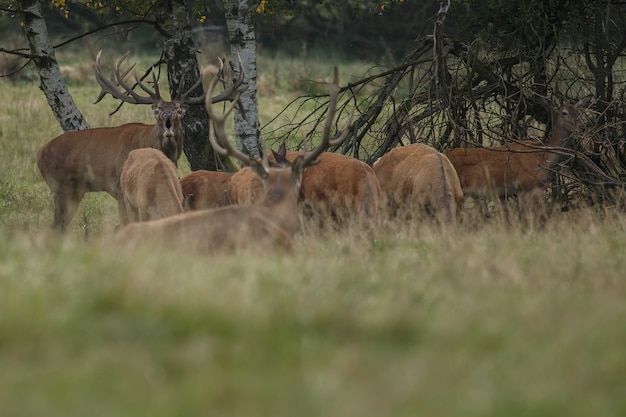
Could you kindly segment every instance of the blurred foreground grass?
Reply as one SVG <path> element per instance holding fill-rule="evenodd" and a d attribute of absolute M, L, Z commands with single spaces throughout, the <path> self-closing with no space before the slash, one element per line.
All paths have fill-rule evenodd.
<path fill-rule="evenodd" d="M 51 237 L 43 233 L 19 233 L 0 245 L 0 401 L 5 416 L 169 416 L 174 415 L 291 416 L 470 415 L 555 416 L 622 415 L 626 409 L 626 353 L 625 226 L 615 221 L 605 224 L 578 220 L 574 226 L 562 222 L 542 232 L 509 231 L 487 227 L 470 235 L 460 231 L 441 236 L 434 232 L 410 233 L 388 228 L 366 233 L 321 234 L 314 239 L 301 237 L 293 254 L 243 252 L 231 256 L 143 250 L 131 254 L 111 246 L 107 236 L 86 243 L 80 239 Z"/>

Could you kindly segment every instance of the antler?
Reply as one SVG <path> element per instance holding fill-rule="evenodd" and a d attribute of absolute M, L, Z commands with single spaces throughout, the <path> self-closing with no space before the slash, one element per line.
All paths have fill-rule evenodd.
<path fill-rule="evenodd" d="M 229 141 L 225 129 L 225 123 L 226 119 L 232 112 L 239 99 L 240 93 L 236 92 L 234 86 L 238 86 L 242 83 L 244 75 L 242 62 L 239 56 L 240 76 L 236 83 L 228 89 L 230 91 L 225 97 L 223 93 L 215 97 L 211 97 L 213 90 L 219 81 L 223 68 L 223 63 L 221 59 L 219 60 L 220 68 L 217 76 L 213 78 L 205 94 L 205 108 L 212 121 L 209 125 L 209 140 L 215 151 L 225 156 L 231 156 L 239 160 L 246 165 L 259 165 L 258 161 L 255 159 L 234 148 Z M 222 101 L 232 96 L 232 102 L 226 109 L 222 115 L 218 115 L 213 106 L 213 102 Z M 268 167 L 267 158 L 264 151 L 263 163 L 263 167 Z"/>
<path fill-rule="evenodd" d="M 159 102 L 161 99 L 158 87 L 158 83 L 154 72 L 152 73 L 154 86 L 154 92 L 146 86 L 135 75 L 135 80 L 137 84 L 149 96 L 143 96 L 135 92 L 124 80 L 130 71 L 134 68 L 135 63 L 129 68 L 120 73 L 120 69 L 122 62 L 129 56 L 130 51 L 126 53 L 115 62 L 115 69 L 111 76 L 110 80 L 105 77 L 101 68 L 99 60 L 102 52 L 100 49 L 96 58 L 95 71 L 96 79 L 102 89 L 94 104 L 99 102 L 107 93 L 120 100 L 133 104 L 151 104 Z M 121 91 L 118 87 L 121 87 Z"/>
<path fill-rule="evenodd" d="M 241 86 L 245 78 L 245 72 L 241 58 L 238 53 L 239 78 L 234 81 L 231 85 L 219 94 L 211 99 L 212 103 L 215 103 L 227 100 L 231 100 L 236 103 L 240 95 L 234 93 Z M 190 98 L 188 96 L 194 88 L 195 89 L 202 81 L 201 77 L 188 91 L 180 96 L 177 100 L 190 105 L 205 104 L 206 106 L 206 96 L 210 94 L 208 88 L 202 96 Z M 221 79 L 223 74 L 223 63 L 220 58 L 220 64 L 218 73 L 212 81 Z M 211 82 L 212 90 L 217 83 Z"/>
<path fill-rule="evenodd" d="M 333 82 L 329 84 L 329 102 L 327 116 L 324 127 L 322 140 L 318 146 L 311 152 L 307 155 L 304 161 L 305 166 L 312 164 L 319 155 L 329 147 L 341 144 L 347 137 L 351 129 L 347 128 L 335 139 L 330 139 L 330 133 L 335 113 L 339 90 L 338 68 L 335 65 L 334 72 Z M 352 114 L 347 124 L 350 125 L 352 121 Z"/>
<path fill-rule="evenodd" d="M 134 91 L 124 80 L 129 73 L 135 66 L 135 64 L 131 65 L 128 69 L 121 71 L 120 67 L 129 55 L 130 51 L 126 53 L 116 61 L 114 71 L 108 80 L 104 75 L 99 61 L 102 50 L 97 53 L 95 69 L 96 80 L 97 80 L 102 89 L 94 104 L 99 102 L 107 93 L 120 100 L 133 104 L 151 104 L 159 102 L 161 98 L 155 73 L 152 72 L 154 91 L 150 90 L 135 74 L 135 83 L 149 96 L 143 96 Z M 242 62 L 240 57 L 238 57 L 240 77 L 221 93 L 212 99 L 213 103 L 232 99 L 234 91 L 239 88 L 243 82 L 245 75 Z M 201 76 L 196 83 L 183 94 L 178 94 L 174 100 L 180 103 L 190 105 L 199 105 L 205 103 L 206 92 L 197 97 L 188 97 L 202 82 Z M 223 71 L 223 65 L 220 65 L 220 70 L 216 78 L 221 78 Z M 180 83 L 181 87 L 184 83 L 184 77 Z"/>

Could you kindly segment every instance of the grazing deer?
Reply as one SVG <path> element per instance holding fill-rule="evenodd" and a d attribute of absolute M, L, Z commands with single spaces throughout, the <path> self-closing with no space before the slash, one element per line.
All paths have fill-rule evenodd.
<path fill-rule="evenodd" d="M 545 145 L 538 141 L 530 140 L 516 142 L 492 148 L 477 148 L 467 149 L 457 148 L 449 150 L 445 153 L 456 169 L 464 194 L 476 197 L 489 197 L 496 196 L 501 198 L 524 193 L 546 186 L 554 168 L 566 158 L 562 152 L 552 152 L 552 148 L 566 148 L 571 146 L 570 140 L 572 133 L 577 131 L 579 127 L 580 109 L 587 107 L 592 99 L 591 95 L 581 99 L 573 105 L 563 103 L 553 94 L 552 130 L 549 139 Z"/>
<path fill-rule="evenodd" d="M 463 202 L 463 194 L 457 173 L 447 157 L 429 146 L 417 142 L 407 146 L 396 147 L 377 160 L 373 166 L 390 212 L 405 217 L 411 218 L 424 212 L 432 216 L 442 224 L 455 224 L 457 215 L 457 206 Z"/>
<path fill-rule="evenodd" d="M 110 80 L 105 77 L 99 63 L 101 52 L 96 57 L 95 73 L 97 80 L 102 89 L 95 103 L 100 101 L 107 93 L 118 99 L 131 104 L 151 104 L 157 124 L 131 123 L 116 127 L 104 127 L 64 133 L 40 147 L 37 153 L 37 165 L 53 196 L 55 206 L 53 228 L 64 231 L 74 215 L 85 194 L 89 192 L 105 191 L 118 201 L 120 223 L 124 225 L 127 221 L 126 208 L 120 186 L 120 176 L 123 165 L 129 153 L 134 149 L 150 147 L 160 150 L 176 164 L 182 152 L 184 133 L 182 123 L 182 118 L 188 105 L 204 103 L 204 96 L 191 98 L 187 97 L 197 84 L 185 93 L 168 102 L 161 99 L 156 78 L 153 72 L 154 90 L 152 91 L 135 77 L 137 85 L 148 95 L 142 95 L 134 91 L 125 81 L 126 76 L 134 66 L 120 73 L 120 67 L 128 53 L 116 61 L 115 70 Z M 243 71 L 242 76 L 229 88 L 212 100 L 221 101 L 230 98 L 233 91 L 243 82 Z"/>
<path fill-rule="evenodd" d="M 323 152 L 317 158 L 317 163 L 304 172 L 299 198 L 306 211 L 324 215 L 329 214 L 340 220 L 350 217 L 361 216 L 371 217 L 376 214 L 379 208 L 381 199 L 381 191 L 379 183 L 373 170 L 369 165 L 355 158 L 330 152 Z M 301 154 L 293 151 L 287 151 L 283 143 L 277 152 L 273 152 L 270 156 L 270 164 L 281 166 L 288 164 Z"/>
<path fill-rule="evenodd" d="M 298 206 L 298 193 L 304 170 L 313 163 L 328 146 L 337 146 L 347 137 L 348 128 L 336 139 L 329 139 L 338 93 L 338 73 L 335 67 L 333 82 L 330 86 L 330 101 L 323 139 L 316 149 L 307 155 L 299 155 L 288 167 L 270 167 L 265 152 L 261 162 L 233 148 L 226 135 L 224 125 L 227 116 L 232 112 L 235 102 L 230 105 L 223 115 L 218 115 L 214 110 L 210 94 L 216 83 L 217 79 L 209 85 L 206 101 L 206 109 L 213 122 L 210 126 L 209 139 L 216 152 L 234 157 L 250 167 L 262 180 L 264 185 L 262 197 L 257 204 L 246 204 L 188 212 L 163 219 L 147 222 L 130 224 L 119 231 L 118 236 L 119 241 L 126 244 L 135 245 L 150 242 L 158 245 L 172 247 L 191 247 L 202 251 L 222 249 L 235 249 L 252 246 L 260 248 L 291 247 L 293 235 L 300 230 L 300 218 Z"/>
<path fill-rule="evenodd" d="M 176 165 L 159 150 L 151 148 L 142 148 L 131 151 L 123 166 L 120 178 L 120 184 L 123 195 L 129 222 L 153 220 L 178 214 L 183 212 L 183 195 Z"/>

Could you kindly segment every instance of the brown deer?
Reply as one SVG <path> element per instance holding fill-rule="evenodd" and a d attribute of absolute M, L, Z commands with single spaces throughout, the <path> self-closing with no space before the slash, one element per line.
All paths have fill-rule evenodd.
<path fill-rule="evenodd" d="M 323 152 L 317 158 L 317 163 L 305 171 L 299 195 L 299 200 L 307 212 L 325 215 L 329 214 L 340 220 L 352 217 L 364 216 L 370 217 L 376 214 L 379 208 L 381 199 L 381 189 L 376 175 L 371 167 L 358 159 L 343 155 L 330 152 Z M 283 143 L 277 152 L 273 152 L 270 156 L 270 164 L 285 165 L 297 158 L 300 153 L 292 151 L 287 151 Z"/>
<path fill-rule="evenodd" d="M 587 107 L 592 99 L 591 95 L 584 97 L 573 105 L 561 103 L 557 96 L 552 95 L 552 128 L 550 136 L 545 145 L 535 140 L 520 141 L 492 148 L 474 148 L 470 149 L 456 148 L 444 152 L 456 169 L 464 194 L 475 197 L 505 197 L 522 194 L 546 186 L 555 167 L 566 159 L 562 152 L 554 152 L 556 148 L 566 148 L 571 146 L 570 141 L 572 133 L 579 129 L 580 109 Z"/>
<path fill-rule="evenodd" d="M 213 208 L 236 204 L 252 204 L 260 200 L 263 193 L 263 183 L 261 179 L 252 168 L 247 166 L 234 173 L 202 170 L 195 171 L 181 178 L 181 185 L 189 210 L 195 210 Z"/>
<path fill-rule="evenodd" d="M 230 184 L 233 173 L 228 172 L 201 170 L 197 170 L 186 175 L 180 179 L 181 188 L 186 204 L 186 210 L 196 210 L 221 207 L 233 204 Z"/>
<path fill-rule="evenodd" d="M 120 178 L 120 184 L 126 207 L 129 222 L 153 220 L 178 214 L 183 212 L 183 195 L 176 165 L 159 150 L 151 148 L 140 148 L 130 152 L 123 166 Z"/>
<path fill-rule="evenodd" d="M 463 194 L 457 173 L 448 158 L 443 154 L 431 147 L 420 143 L 414 143 L 407 146 L 396 147 L 377 160 L 373 166 L 375 172 L 386 200 L 387 206 L 392 214 L 407 218 L 414 218 L 425 213 L 435 218 L 439 223 L 452 225 L 456 222 L 458 206 L 463 203 Z"/>
<path fill-rule="evenodd" d="M 64 231 L 74 215 L 85 194 L 89 192 L 105 191 L 117 200 L 121 225 L 127 223 L 127 215 L 124 201 L 120 186 L 120 176 L 123 165 L 129 153 L 134 149 L 150 147 L 160 150 L 176 164 L 182 152 L 183 146 L 183 134 L 182 118 L 188 105 L 204 103 L 204 97 L 188 97 L 195 85 L 187 92 L 170 101 L 164 101 L 160 96 L 156 77 L 153 72 L 154 90 L 152 91 L 135 77 L 136 83 L 148 96 L 137 93 L 125 81 L 126 76 L 134 66 L 120 73 L 120 67 L 128 53 L 116 61 L 115 70 L 110 80 L 105 77 L 100 66 L 101 50 L 97 55 L 95 69 L 96 78 L 102 90 L 95 103 L 100 101 L 107 93 L 124 102 L 135 104 L 151 104 L 157 124 L 131 123 L 116 127 L 104 127 L 64 133 L 40 147 L 37 153 L 37 165 L 53 196 L 54 204 L 54 215 L 53 228 Z M 212 100 L 217 102 L 230 98 L 233 92 L 243 81 L 243 71 L 242 76 L 226 90 Z"/>
<path fill-rule="evenodd" d="M 378 210 L 380 202 L 380 187 L 372 168 L 357 159 L 324 151 L 319 156 L 316 163 L 304 172 L 299 194 L 300 205 L 308 212 L 323 214 L 332 214 L 338 217 L 375 214 Z M 217 207 L 233 204 L 253 204 L 261 199 L 263 185 L 258 175 L 249 167 L 245 167 L 235 173 L 230 173 L 207 171 L 196 171 L 187 175 L 181 179 L 184 194 L 188 200 L 190 209 L 199 209 Z M 302 153 L 287 152 L 283 144 L 279 151 L 270 153 L 269 158 L 270 166 L 287 166 Z"/>
<path fill-rule="evenodd" d="M 209 139 L 216 152 L 234 157 L 250 167 L 262 180 L 264 185 L 262 199 L 256 204 L 245 204 L 204 210 L 192 211 L 159 220 L 130 224 L 118 232 L 119 241 L 132 246 L 149 242 L 160 246 L 175 247 L 189 247 L 202 251 L 224 249 L 238 249 L 244 247 L 271 248 L 279 247 L 291 248 L 293 235 L 300 230 L 300 216 L 298 206 L 298 193 L 303 173 L 327 147 L 339 145 L 347 136 L 348 128 L 336 139 L 329 138 L 338 94 L 338 75 L 336 67 L 333 82 L 330 86 L 330 101 L 323 139 L 314 151 L 305 156 L 301 155 L 286 167 L 270 167 L 266 155 L 260 162 L 233 148 L 226 135 L 224 126 L 226 118 L 233 110 L 234 103 L 229 106 L 223 115 L 218 115 L 214 110 L 210 94 L 217 81 L 213 81 L 208 89 L 206 104 L 207 111 L 213 122 L 210 126 Z"/>

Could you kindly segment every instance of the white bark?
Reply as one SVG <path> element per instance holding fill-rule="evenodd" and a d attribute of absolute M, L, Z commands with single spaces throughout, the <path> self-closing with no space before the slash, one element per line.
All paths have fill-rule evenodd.
<path fill-rule="evenodd" d="M 40 88 L 44 93 L 50 107 L 61 127 L 65 131 L 82 130 L 90 128 L 83 116 L 76 106 L 69 92 L 62 76 L 51 44 L 48 35 L 46 23 L 42 16 L 40 2 L 36 0 L 19 0 L 18 4 L 23 14 L 24 29 L 30 47 L 34 62 L 40 77 Z"/>
<path fill-rule="evenodd" d="M 241 58 L 245 73 L 245 81 L 249 87 L 241 94 L 241 102 L 246 114 L 247 122 L 237 107 L 234 114 L 235 127 L 237 147 L 245 151 L 253 157 L 258 158 L 261 138 L 257 97 L 257 89 L 256 82 L 257 78 L 256 65 L 256 45 L 254 21 L 255 11 L 249 0 L 223 0 L 231 48 L 233 67 L 233 71 L 238 71 L 237 60 L 237 53 Z"/>

